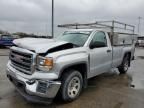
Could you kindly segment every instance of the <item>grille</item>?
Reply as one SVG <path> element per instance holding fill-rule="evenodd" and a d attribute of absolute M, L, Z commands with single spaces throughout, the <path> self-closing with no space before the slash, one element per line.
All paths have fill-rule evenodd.
<path fill-rule="evenodd" d="M 33 65 L 31 64 L 33 64 L 32 61 L 33 63 L 32 57 L 33 59 L 33 55 L 31 54 L 29 54 L 25 53 L 12 50 L 11 49 L 10 55 L 10 59 L 13 67 L 19 71 L 27 74 L 32 74 Z"/>

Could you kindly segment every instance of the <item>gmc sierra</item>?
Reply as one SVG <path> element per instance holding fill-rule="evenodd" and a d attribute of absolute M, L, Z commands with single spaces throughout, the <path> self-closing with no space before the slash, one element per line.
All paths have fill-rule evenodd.
<path fill-rule="evenodd" d="M 74 29 L 66 31 L 60 36 L 54 39 L 40 39 L 30 38 L 18 39 L 14 41 L 15 46 L 12 47 L 10 52 L 9 61 L 7 65 L 7 76 L 11 82 L 15 85 L 17 91 L 29 101 L 35 102 L 46 103 L 52 102 L 52 100 L 57 96 L 58 92 L 64 101 L 72 101 L 76 99 L 80 94 L 83 88 L 87 88 L 87 80 L 98 75 L 109 71 L 114 68 L 118 68 L 118 69 L 121 74 L 125 74 L 130 66 L 131 61 L 134 56 L 134 51 L 135 47 L 133 38 L 134 34 L 123 33 L 115 32 L 109 32 L 102 29 Z"/>

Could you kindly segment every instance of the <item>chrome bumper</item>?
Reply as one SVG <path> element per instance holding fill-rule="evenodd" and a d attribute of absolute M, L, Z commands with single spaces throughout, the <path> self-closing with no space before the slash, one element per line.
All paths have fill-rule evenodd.
<path fill-rule="evenodd" d="M 44 103 L 48 103 L 50 102 L 46 100 L 49 99 L 47 100 L 51 99 L 50 100 L 54 98 L 56 97 L 54 96 L 56 96 L 59 89 L 61 85 L 61 82 L 57 81 L 42 80 L 40 79 L 27 79 L 23 77 L 18 74 L 16 74 L 15 69 L 11 68 L 13 67 L 8 67 L 7 70 L 7 75 L 9 79 L 15 86 L 18 92 L 20 92 L 21 95 L 29 101 L 35 102 L 39 103 L 37 102 Z M 43 100 L 45 101 L 42 101 Z"/>

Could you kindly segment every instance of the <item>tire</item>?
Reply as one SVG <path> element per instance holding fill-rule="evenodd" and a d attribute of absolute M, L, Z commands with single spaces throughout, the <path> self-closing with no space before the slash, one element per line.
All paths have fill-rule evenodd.
<path fill-rule="evenodd" d="M 128 70 L 129 66 L 129 61 L 130 63 L 129 58 L 129 57 L 130 56 L 126 55 L 123 60 L 122 65 L 118 67 L 118 69 L 121 75 L 122 74 L 126 74 Z"/>
<path fill-rule="evenodd" d="M 65 72 L 62 77 L 62 84 L 60 92 L 61 96 L 64 101 L 69 102 L 74 100 L 78 98 L 82 90 L 83 86 L 83 78 L 80 72 L 75 70 L 70 70 L 66 72 Z"/>

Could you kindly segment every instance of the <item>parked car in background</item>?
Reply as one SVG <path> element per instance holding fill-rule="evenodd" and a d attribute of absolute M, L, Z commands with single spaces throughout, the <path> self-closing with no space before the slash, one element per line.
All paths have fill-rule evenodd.
<path fill-rule="evenodd" d="M 0 47 L 13 46 L 14 45 L 13 42 L 14 38 L 10 35 L 0 35 Z"/>

